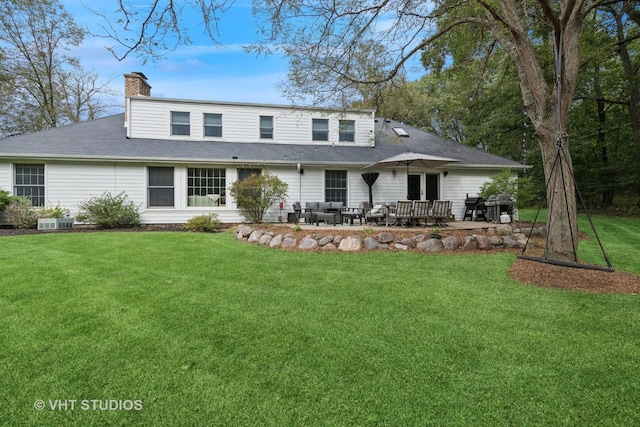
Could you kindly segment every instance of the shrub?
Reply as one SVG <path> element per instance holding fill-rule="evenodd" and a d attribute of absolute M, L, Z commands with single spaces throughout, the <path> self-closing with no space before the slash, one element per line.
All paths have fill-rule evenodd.
<path fill-rule="evenodd" d="M 28 198 L 23 196 L 14 198 L 14 202 L 10 203 L 5 209 L 9 223 L 18 229 L 28 229 L 37 227 L 37 213 L 33 209 L 31 200 Z"/>
<path fill-rule="evenodd" d="M 0 212 L 3 212 L 5 209 L 13 199 L 8 191 L 7 191 L 0 189 Z"/>
<path fill-rule="evenodd" d="M 278 201 L 287 197 L 288 185 L 282 181 L 276 176 L 266 172 L 259 175 L 253 174 L 243 180 L 235 181 L 232 185 L 230 191 L 231 195 L 236 199 L 238 207 L 242 216 L 250 223 L 261 223 L 269 207 Z"/>
<path fill-rule="evenodd" d="M 498 174 L 491 177 L 491 179 L 483 184 L 480 189 L 480 196 L 486 199 L 490 196 L 504 193 L 513 195 L 519 207 L 530 207 L 535 202 L 535 198 L 531 176 L 524 176 L 516 178 L 512 177 L 511 169 L 509 168 L 503 170 Z"/>
<path fill-rule="evenodd" d="M 140 216 L 138 208 L 133 202 L 127 200 L 127 195 L 123 192 L 115 196 L 106 191 L 102 196 L 92 198 L 79 204 L 79 214 L 76 216 L 78 221 L 91 223 L 103 228 L 111 229 L 118 228 L 128 228 L 135 227 L 140 225 Z"/>
<path fill-rule="evenodd" d="M 220 222 L 217 214 L 213 213 L 208 215 L 200 215 L 189 219 L 186 224 L 186 228 L 190 231 L 197 232 L 216 232 L 219 228 Z"/>
<path fill-rule="evenodd" d="M 66 213 L 60 206 L 61 205 L 57 205 L 54 207 L 48 207 L 50 208 L 43 207 L 37 212 L 37 216 L 40 218 L 61 218 L 65 217 Z"/>

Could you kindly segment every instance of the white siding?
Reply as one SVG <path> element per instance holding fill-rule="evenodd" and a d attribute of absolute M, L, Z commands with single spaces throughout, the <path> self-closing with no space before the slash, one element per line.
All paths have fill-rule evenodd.
<path fill-rule="evenodd" d="M 74 163 L 52 162 L 45 165 L 46 180 L 45 184 L 47 203 L 51 205 L 58 205 L 71 211 L 73 216 L 77 215 L 79 203 L 109 192 L 115 195 L 124 192 L 131 201 L 139 207 L 142 223 L 148 224 L 159 223 L 185 223 L 188 219 L 198 215 L 216 213 L 222 222 L 232 223 L 241 222 L 242 218 L 229 193 L 230 186 L 237 178 L 237 167 L 226 167 L 227 206 L 206 208 L 202 207 L 187 207 L 187 169 L 189 165 L 174 166 L 175 206 L 168 208 L 147 208 L 147 164 L 106 163 Z M 289 184 L 289 195 L 296 195 L 298 190 L 298 176 L 295 167 L 270 169 L 271 173 L 276 175 Z M 275 222 L 280 212 L 276 203 L 269 211 L 266 220 Z M 284 202 L 283 221 L 286 221 L 286 213 L 292 211 L 292 204 L 298 198 L 290 198 Z M 8 168 L 10 176 L 10 165 L 0 164 L 0 172 Z M 226 168 L 219 165 L 200 165 L 196 167 L 207 167 Z"/>
<path fill-rule="evenodd" d="M 144 166 L 138 165 L 111 163 L 104 164 L 96 163 L 69 163 L 53 162 L 45 164 L 45 192 L 47 205 L 58 205 L 71 211 L 73 215 L 77 214 L 79 204 L 94 197 L 98 197 L 107 192 L 117 195 L 124 191 L 129 199 L 139 206 L 144 202 L 145 192 Z"/>
<path fill-rule="evenodd" d="M 499 172 L 496 170 L 469 170 L 461 169 L 459 170 L 450 170 L 448 176 L 440 176 L 441 196 L 442 200 L 449 200 L 453 202 L 452 208 L 452 212 L 455 216 L 456 220 L 462 220 L 465 212 L 465 201 L 467 194 L 471 197 L 479 196 L 480 188 L 485 182 L 490 180 L 490 177 Z"/>
<path fill-rule="evenodd" d="M 229 188 L 237 178 L 237 166 L 201 165 L 196 167 L 226 168 L 227 201 L 225 206 L 206 208 L 187 207 L 187 168 L 191 165 L 178 165 L 174 167 L 175 206 L 170 208 L 150 208 L 146 207 L 147 183 L 147 165 L 138 163 L 48 162 L 45 166 L 46 201 L 48 205 L 59 205 L 77 215 L 79 203 L 109 191 L 114 195 L 124 192 L 132 202 L 139 206 L 143 223 L 185 223 L 188 219 L 201 214 L 216 213 L 222 222 L 231 223 L 241 222 L 242 218 L 229 192 Z M 294 202 L 324 201 L 325 169 L 345 169 L 338 167 L 304 166 L 304 173 L 299 175 L 295 165 L 269 168 L 271 172 L 289 185 L 288 194 L 281 213 L 277 203 L 268 211 L 265 221 L 275 222 L 280 214 L 285 222 Z M 476 197 L 482 184 L 499 170 L 480 170 L 450 169 L 446 178 L 439 169 L 428 173 L 439 173 L 440 199 L 453 201 L 452 212 L 459 221 L 464 217 L 464 201 L 467 195 Z M 373 189 L 373 202 L 393 202 L 406 199 L 406 171 L 399 167 L 395 176 L 390 168 L 382 168 Z M 360 175 L 367 171 L 360 168 L 347 169 L 348 184 L 347 203 L 348 207 L 359 207 L 362 201 L 368 201 L 368 187 Z M 0 166 L 0 188 L 11 191 L 12 173 L 11 163 L 3 162 Z M 411 170 L 412 174 L 421 174 L 423 194 L 424 199 L 425 170 Z"/>
<path fill-rule="evenodd" d="M 287 144 L 311 144 L 315 145 L 332 144 L 351 144 L 364 146 L 373 145 L 374 119 L 371 113 L 363 112 L 348 112 L 324 110 L 298 109 L 274 106 L 247 105 L 159 99 L 161 98 L 137 98 L 133 97 L 130 104 L 129 137 L 136 138 L 175 139 L 184 140 L 219 140 L 231 142 L 245 142 L 250 143 L 263 142 Z M 190 113 L 190 136 L 170 136 L 170 119 L 171 111 L 184 111 Z M 203 115 L 206 113 L 222 114 L 223 130 L 222 138 L 203 137 Z M 312 141 L 312 118 L 324 118 L 329 119 L 330 134 L 329 141 L 323 142 Z M 354 120 L 356 129 L 356 141 L 352 143 L 339 142 L 339 121 L 342 119 Z M 261 140 L 259 133 L 259 116 L 274 116 L 274 140 Z"/>
<path fill-rule="evenodd" d="M 13 193 L 12 184 L 11 170 L 12 171 L 11 163 L 7 162 L 0 162 L 0 189 Z"/>
<path fill-rule="evenodd" d="M 392 170 L 386 168 L 378 171 L 380 174 L 372 188 L 373 203 L 376 204 L 383 202 L 390 203 L 406 199 L 406 176 L 400 169 L 397 174 L 393 175 Z M 368 201 L 368 188 L 365 183 L 363 199 Z"/>
<path fill-rule="evenodd" d="M 13 194 L 11 175 L 11 164 L 7 162 L 0 162 L 0 190 L 8 191 Z M 5 224 L 7 221 L 6 215 L 3 211 L 0 215 L 0 224 Z"/>

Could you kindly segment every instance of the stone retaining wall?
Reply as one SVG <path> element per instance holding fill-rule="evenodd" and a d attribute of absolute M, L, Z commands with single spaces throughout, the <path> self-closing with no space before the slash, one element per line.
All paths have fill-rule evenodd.
<path fill-rule="evenodd" d="M 317 250 L 328 251 L 343 251 L 348 252 L 366 250 L 391 250 L 435 252 L 463 250 L 467 251 L 476 250 L 485 251 L 495 249 L 517 249 L 523 247 L 530 233 L 532 237 L 546 236 L 546 227 L 524 228 L 513 227 L 509 225 L 501 225 L 479 233 L 471 231 L 467 236 L 445 236 L 435 233 L 419 233 L 411 237 L 406 237 L 407 232 L 397 233 L 390 231 L 383 231 L 377 234 L 364 236 L 351 234 L 344 235 L 312 233 L 297 239 L 295 233 L 277 233 L 245 225 L 239 227 L 236 233 L 236 238 L 250 243 L 288 250 L 313 251 Z M 396 234 L 404 235 L 397 238 Z"/>

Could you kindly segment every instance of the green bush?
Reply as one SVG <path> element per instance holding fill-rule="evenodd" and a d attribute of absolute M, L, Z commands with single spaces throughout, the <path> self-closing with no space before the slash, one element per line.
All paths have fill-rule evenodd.
<path fill-rule="evenodd" d="M 107 229 L 136 227 L 140 225 L 140 216 L 138 208 L 133 202 L 127 200 L 127 195 L 123 192 L 115 196 L 106 191 L 102 196 L 92 198 L 79 204 L 79 213 L 76 219 L 81 222 L 87 222 Z"/>
<path fill-rule="evenodd" d="M 9 192 L 5 190 L 0 189 L 0 212 L 3 212 L 5 209 L 13 199 Z"/>
<path fill-rule="evenodd" d="M 219 219 L 217 214 L 213 213 L 208 215 L 200 215 L 189 219 L 186 224 L 186 228 L 190 231 L 197 232 L 214 232 L 218 231 L 220 223 Z"/>
<path fill-rule="evenodd" d="M 14 201 L 8 204 L 5 209 L 9 223 L 18 229 L 29 229 L 37 227 L 37 218 L 38 220 L 37 212 L 33 209 L 31 200 L 28 198 L 23 196 L 14 198 Z"/>
<path fill-rule="evenodd" d="M 510 194 L 514 196 L 518 207 L 531 207 L 535 201 L 535 196 L 531 176 L 525 176 L 514 178 L 510 168 L 503 170 L 498 174 L 491 177 L 491 179 L 483 184 L 480 189 L 480 196 L 486 199 L 492 195 L 505 194 Z"/>
<path fill-rule="evenodd" d="M 230 191 L 231 195 L 235 198 L 241 215 L 250 223 L 262 223 L 265 215 L 270 206 L 277 202 L 286 198 L 288 189 L 288 185 L 282 181 L 275 175 L 271 175 L 266 171 L 261 175 L 253 174 L 242 180 L 235 181 L 232 185 Z"/>
<path fill-rule="evenodd" d="M 61 218 L 65 217 L 66 213 L 60 206 L 61 205 L 57 205 L 54 207 L 43 207 L 37 212 L 37 216 L 40 218 Z"/>

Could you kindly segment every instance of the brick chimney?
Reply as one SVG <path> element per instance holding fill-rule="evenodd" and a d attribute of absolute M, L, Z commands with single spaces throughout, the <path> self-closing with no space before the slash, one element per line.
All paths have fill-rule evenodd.
<path fill-rule="evenodd" d="M 124 74 L 125 80 L 125 124 L 127 121 L 127 116 L 128 102 L 126 101 L 126 97 L 139 96 L 151 96 L 151 86 L 147 82 L 147 77 L 141 72 L 135 72 L 135 71 L 128 74 Z"/>

